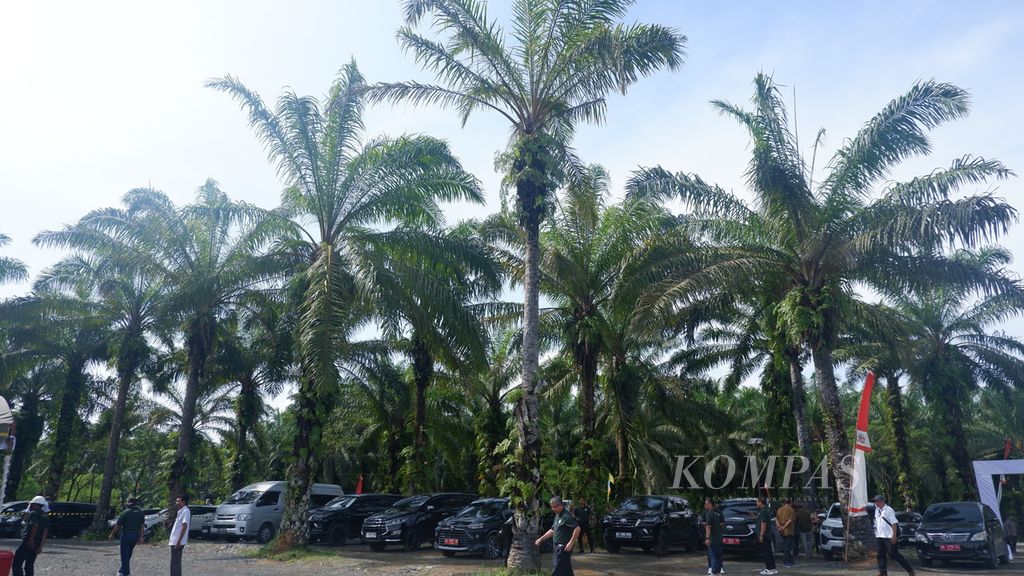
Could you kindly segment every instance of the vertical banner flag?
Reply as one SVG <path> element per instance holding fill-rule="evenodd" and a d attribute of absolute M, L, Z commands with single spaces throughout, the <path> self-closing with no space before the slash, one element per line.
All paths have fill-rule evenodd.
<path fill-rule="evenodd" d="M 607 482 L 607 499 L 610 500 L 612 492 L 612 487 L 614 483 L 614 479 L 613 475 L 609 471 Z"/>
<path fill-rule="evenodd" d="M 856 430 L 856 441 L 854 451 L 854 463 L 850 487 L 851 493 L 849 511 L 850 516 L 865 516 L 868 502 L 866 464 L 866 454 L 872 451 L 867 431 L 871 396 L 876 375 L 872 372 L 868 372 L 862 395 L 858 416 Z"/>

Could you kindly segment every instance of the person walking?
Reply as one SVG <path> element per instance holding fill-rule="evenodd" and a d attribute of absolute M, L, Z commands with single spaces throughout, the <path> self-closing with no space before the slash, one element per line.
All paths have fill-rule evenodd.
<path fill-rule="evenodd" d="M 795 567 L 794 550 L 796 543 L 796 513 L 792 505 L 792 498 L 786 496 L 783 506 L 776 512 L 776 521 L 777 529 L 783 537 L 783 567 Z"/>
<path fill-rule="evenodd" d="M 796 523 L 797 535 L 799 546 L 794 556 L 796 556 L 801 552 L 805 554 L 809 557 L 812 555 L 812 534 L 813 530 L 812 513 L 810 506 L 805 503 L 801 503 L 796 508 Z"/>
<path fill-rule="evenodd" d="M 877 564 L 879 576 L 887 576 L 887 561 L 890 557 L 902 566 L 910 576 L 914 576 L 915 572 L 900 552 L 898 546 L 898 521 L 894 509 L 888 506 L 884 495 L 876 495 L 873 500 L 875 507 L 874 523 L 877 546 Z"/>
<path fill-rule="evenodd" d="M 108 537 L 108 541 L 120 533 L 120 569 L 118 573 L 121 576 L 130 576 L 130 564 L 135 546 L 144 542 L 145 516 L 139 507 L 136 497 L 131 497 L 127 499 L 126 508 L 118 518 Z"/>
<path fill-rule="evenodd" d="M 191 514 L 188 506 L 188 499 L 187 495 L 181 494 L 176 497 L 175 502 L 177 509 L 177 513 L 172 528 L 169 543 L 171 555 L 170 570 L 170 576 L 181 576 L 182 572 L 182 561 L 183 551 L 188 542 L 188 534 L 191 521 Z"/>
<path fill-rule="evenodd" d="M 591 553 L 594 553 L 594 546 L 591 526 L 592 518 L 592 510 L 587 504 L 586 499 L 581 497 L 578 502 L 573 511 L 580 529 L 579 544 L 581 553 L 585 552 L 584 536 L 589 544 Z"/>
<path fill-rule="evenodd" d="M 772 516 L 764 497 L 757 497 L 756 504 L 758 511 L 756 519 L 756 523 L 757 542 L 762 554 L 765 568 L 759 572 L 763 576 L 778 574 L 776 566 L 772 528 Z"/>
<path fill-rule="evenodd" d="M 1009 517 L 1004 524 L 1004 529 L 1008 546 L 1010 549 L 1011 553 L 1015 554 L 1018 537 L 1018 529 L 1014 517 Z"/>
<path fill-rule="evenodd" d="M 714 503 L 710 498 L 706 498 L 704 503 L 705 543 L 709 560 L 711 573 L 717 575 L 722 573 L 724 568 L 723 564 L 722 551 L 723 546 L 722 533 L 723 518 L 715 507 Z"/>
<path fill-rule="evenodd" d="M 47 512 L 49 508 L 46 499 L 40 495 L 31 499 L 21 526 L 21 543 L 13 556 L 13 576 L 34 576 L 34 566 L 37 556 L 41 553 L 48 536 L 49 520 Z"/>
<path fill-rule="evenodd" d="M 571 555 L 581 531 L 576 518 L 565 508 L 563 500 L 558 496 L 553 496 L 550 501 L 550 507 L 554 515 L 552 528 L 538 538 L 534 543 L 539 547 L 546 539 L 553 539 L 552 576 L 574 576 L 571 560 Z"/>

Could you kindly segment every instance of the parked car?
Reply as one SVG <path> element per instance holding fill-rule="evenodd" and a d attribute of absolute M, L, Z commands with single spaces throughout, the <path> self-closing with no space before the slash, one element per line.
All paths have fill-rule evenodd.
<path fill-rule="evenodd" d="M 212 524 L 210 532 L 212 537 L 224 537 L 230 540 L 245 539 L 254 539 L 261 543 L 268 543 L 277 532 L 283 512 L 286 484 L 282 481 L 267 481 L 246 486 L 232 495 L 216 509 L 216 516 Z M 320 507 L 336 497 L 343 495 L 342 487 L 332 484 L 313 484 L 310 507 Z"/>
<path fill-rule="evenodd" d="M 364 494 L 341 496 L 332 500 L 322 507 L 309 511 L 309 537 L 312 542 L 323 541 L 333 545 L 344 546 L 350 538 L 359 536 L 363 523 L 368 517 L 386 510 L 402 498 L 402 496 L 391 494 Z"/>
<path fill-rule="evenodd" d="M 755 498 L 737 498 L 724 500 L 719 504 L 718 509 L 725 523 L 722 531 L 724 552 L 741 553 L 760 553 L 758 540 L 759 528 L 756 522 L 758 511 Z M 769 526 L 768 536 L 774 539 L 776 550 L 782 550 L 782 537 L 773 526 Z M 768 506 L 774 518 L 775 508 L 769 502 Z M 703 535 L 703 522 L 700 522 L 698 532 Z"/>
<path fill-rule="evenodd" d="M 49 519 L 50 524 L 49 533 L 54 537 L 70 538 L 77 536 L 90 526 L 97 509 L 96 504 L 73 502 L 50 502 Z"/>
<path fill-rule="evenodd" d="M 906 546 L 914 544 L 917 530 L 923 516 L 915 512 L 909 511 L 907 512 L 899 512 L 896 514 L 898 522 L 898 547 Z"/>
<path fill-rule="evenodd" d="M 976 502 L 949 502 L 930 505 L 925 511 L 915 537 L 918 556 L 925 567 L 932 566 L 935 560 L 944 561 L 961 560 L 982 561 L 990 568 L 1009 561 L 1009 553 L 1002 525 L 995 513 L 986 505 Z"/>
<path fill-rule="evenodd" d="M 210 505 L 191 505 L 190 503 L 189 507 L 191 514 L 191 523 L 189 526 L 189 537 L 209 537 L 211 530 L 213 521 L 215 520 L 217 507 Z"/>
<path fill-rule="evenodd" d="M 443 556 L 452 556 L 459 552 L 470 553 L 480 553 L 489 559 L 496 559 L 504 555 L 501 533 L 503 527 L 512 514 L 508 498 L 484 498 L 473 502 L 456 514 L 441 521 L 435 531 L 434 547 L 442 552 Z"/>
<path fill-rule="evenodd" d="M 842 515 L 842 508 L 839 503 L 833 503 L 821 523 L 819 537 L 819 547 L 825 560 L 830 561 L 843 555 L 845 536 L 845 526 Z M 874 504 L 869 503 L 866 507 L 866 513 L 869 518 L 869 522 L 873 522 L 875 510 Z"/>
<path fill-rule="evenodd" d="M 0 537 L 7 538 L 14 538 L 19 537 L 24 513 L 28 507 L 28 501 L 16 501 L 5 504 L 0 509 Z"/>
<path fill-rule="evenodd" d="M 385 511 L 368 517 L 364 522 L 361 529 L 362 536 L 373 551 L 382 551 L 388 543 L 401 544 L 408 550 L 418 550 L 424 541 L 430 541 L 439 522 L 444 519 L 455 514 L 478 498 L 474 495 L 462 493 L 440 493 L 432 495 L 421 495 L 409 497 L 399 501 Z"/>
<path fill-rule="evenodd" d="M 683 545 L 687 551 L 695 550 L 700 540 L 697 528 L 697 517 L 686 499 L 674 496 L 636 496 L 626 499 L 616 510 L 605 517 L 603 523 L 606 550 L 611 553 L 617 553 L 622 546 L 638 547 L 647 552 L 653 552 L 659 556 L 667 554 L 672 545 Z"/>

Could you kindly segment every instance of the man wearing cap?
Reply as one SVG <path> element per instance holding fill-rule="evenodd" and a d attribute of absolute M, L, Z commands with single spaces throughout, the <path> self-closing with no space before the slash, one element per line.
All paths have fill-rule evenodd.
<path fill-rule="evenodd" d="M 45 510 L 49 508 L 46 499 L 41 496 L 36 496 L 30 501 L 26 516 L 22 523 L 21 532 L 21 543 L 14 555 L 13 562 L 13 576 L 34 576 L 34 565 L 37 555 L 41 552 L 48 535 L 49 518 Z"/>
<path fill-rule="evenodd" d="M 137 499 L 132 497 L 127 500 L 126 508 L 119 517 L 107 539 L 111 539 L 120 532 L 120 569 L 118 573 L 121 576 L 130 576 L 130 563 L 136 544 L 141 544 L 144 540 L 145 516 L 138 506 Z"/>
<path fill-rule="evenodd" d="M 552 527 L 534 542 L 538 547 L 546 540 L 551 538 L 553 542 L 552 576 L 574 576 L 571 560 L 571 555 L 580 533 L 580 528 L 575 517 L 566 509 L 562 500 L 559 496 L 553 496 L 550 501 L 550 507 L 554 515 Z"/>
<path fill-rule="evenodd" d="M 887 576 L 887 561 L 889 556 L 902 566 L 911 576 L 915 574 L 914 570 L 900 552 L 898 548 L 898 521 L 894 509 L 888 506 L 884 495 L 876 495 L 873 500 L 875 506 L 874 521 L 877 546 L 877 564 L 879 576 Z"/>

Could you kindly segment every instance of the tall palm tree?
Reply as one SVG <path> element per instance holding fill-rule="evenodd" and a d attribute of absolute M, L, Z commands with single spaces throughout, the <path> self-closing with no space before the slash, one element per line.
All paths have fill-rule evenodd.
<path fill-rule="evenodd" d="M 207 377 L 208 360 L 216 349 L 220 323 L 230 312 L 239 299 L 280 274 L 280 261 L 262 257 L 258 251 L 280 231 L 280 222 L 262 209 L 230 199 L 212 179 L 198 189 L 195 203 L 178 208 L 164 193 L 149 189 L 134 189 L 122 198 L 123 208 L 107 208 L 94 211 L 84 217 L 72 228 L 44 234 L 40 241 L 54 245 L 71 245 L 117 259 L 118 266 L 137 269 L 151 282 L 162 287 L 166 296 L 161 299 L 158 315 L 177 328 L 181 335 L 187 359 L 180 435 L 168 478 L 169 504 L 189 483 L 194 474 L 192 454 L 196 405 L 202 383 Z"/>
<path fill-rule="evenodd" d="M 280 239 L 280 253 L 290 258 L 295 272 L 290 293 L 297 295 L 298 320 L 296 338 L 300 371 L 297 401 L 297 429 L 280 545 L 289 546 L 306 542 L 309 489 L 317 471 L 316 452 L 326 414 L 317 399 L 321 394 L 336 392 L 339 380 L 337 362 L 345 356 L 352 332 L 375 310 L 394 310 L 386 303 L 395 298 L 413 296 L 422 308 L 432 314 L 434 303 L 450 300 L 450 282 L 438 281 L 428 272 L 456 260 L 469 263 L 465 246 L 438 233 L 444 222 L 439 202 L 461 200 L 483 202 L 477 179 L 465 172 L 443 141 L 419 135 L 374 139 L 362 144 L 364 79 L 353 61 L 343 68 L 324 103 L 286 91 L 279 99 L 275 112 L 268 109 L 261 98 L 232 77 L 211 81 L 208 86 L 229 93 L 249 114 L 250 122 L 287 185 L 282 197 L 282 213 L 293 220 L 292 230 Z"/>
<path fill-rule="evenodd" d="M 22 281 L 28 278 L 27 270 L 24 263 L 16 259 L 8 257 L 0 257 L 0 283 Z M 11 241 L 10 237 L 4 234 L 0 233 L 0 247 L 6 246 Z"/>
<path fill-rule="evenodd" d="M 626 0 L 516 0 L 513 4 L 511 44 L 503 28 L 488 17 L 485 2 L 478 0 L 404 0 L 405 25 L 397 32 L 401 43 L 426 68 L 434 72 L 440 83 L 436 86 L 412 81 L 380 84 L 371 93 L 371 99 L 441 105 L 455 110 L 464 123 L 475 110 L 491 110 L 508 121 L 511 134 L 506 157 L 506 183 L 515 190 L 520 223 L 526 235 L 523 325 L 523 391 L 516 411 L 521 460 L 517 468 L 521 491 L 513 496 L 516 503 L 515 543 L 509 565 L 518 569 L 537 569 L 540 560 L 532 543 L 538 527 L 540 475 L 540 444 L 538 417 L 540 224 L 549 207 L 549 198 L 565 175 L 574 171 L 570 140 L 578 122 L 602 122 L 607 108 L 606 95 L 613 91 L 624 93 L 631 84 L 663 67 L 677 68 L 682 64 L 684 37 L 664 26 L 620 23 L 632 1 Z M 432 28 L 448 36 L 441 42 L 419 34 L 414 28 L 431 16 Z"/>
<path fill-rule="evenodd" d="M 15 420 L 17 426 L 18 440 L 12 454 L 4 502 L 17 500 L 19 487 L 43 434 L 47 419 L 47 406 L 53 398 L 57 397 L 64 379 L 63 369 L 59 361 L 42 359 L 11 378 L 6 380 L 5 398 L 9 400 L 14 399 L 11 406 L 17 409 Z"/>
<path fill-rule="evenodd" d="M 823 178 L 814 177 L 814 161 L 806 162 L 790 125 L 779 90 L 771 78 L 763 74 L 756 76 L 752 112 L 719 100 L 715 109 L 746 127 L 753 141 L 753 155 L 746 176 L 755 200 L 754 207 L 695 176 L 657 168 L 640 170 L 629 183 L 631 193 L 677 197 L 690 207 L 689 224 L 709 247 L 698 254 L 703 262 L 653 290 L 649 304 L 657 311 L 722 290 L 762 290 L 786 285 L 786 295 L 778 300 L 777 311 L 790 338 L 809 348 L 824 412 L 831 465 L 838 478 L 843 478 L 841 462 L 851 451 L 835 376 L 833 352 L 852 296 L 851 283 L 897 282 L 907 288 L 924 286 L 969 273 L 945 260 L 912 253 L 913 248 L 943 242 L 970 245 L 1005 232 L 1016 219 L 1016 210 L 990 192 L 962 198 L 953 197 L 962 187 L 1011 176 L 1012 172 L 998 161 L 967 157 L 954 161 L 950 168 L 886 187 L 879 196 L 873 197 L 879 184 L 902 159 L 931 151 L 926 131 L 968 113 L 968 94 L 956 86 L 932 81 L 920 82 L 890 103 L 835 153 Z M 848 483 L 839 483 L 839 498 L 848 502 Z"/>

